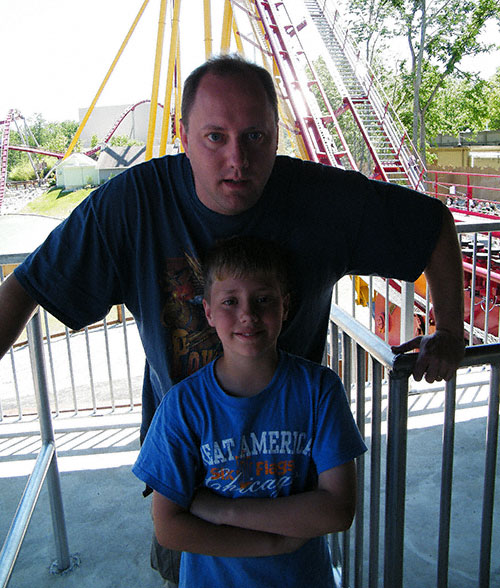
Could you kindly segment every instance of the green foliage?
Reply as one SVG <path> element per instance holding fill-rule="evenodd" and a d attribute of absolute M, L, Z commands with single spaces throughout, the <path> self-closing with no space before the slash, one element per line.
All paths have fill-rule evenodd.
<path fill-rule="evenodd" d="M 143 145 L 143 143 L 139 141 L 131 139 L 124 135 L 120 136 L 112 136 L 109 142 L 110 145 L 116 147 L 123 147 L 128 146 Z"/>
<path fill-rule="evenodd" d="M 487 107 L 488 113 L 488 127 L 493 130 L 500 129 L 500 68 L 498 68 L 490 83 L 490 91 L 489 91 Z"/>
<path fill-rule="evenodd" d="M 387 89 L 387 93 L 422 154 L 425 150 L 427 133 L 437 134 L 465 126 L 473 130 L 482 123 L 487 123 L 485 109 L 478 103 L 482 100 L 488 102 L 488 88 L 459 71 L 459 64 L 463 57 L 470 55 L 478 56 L 492 48 L 479 41 L 485 23 L 492 18 L 500 18 L 500 5 L 497 0 L 436 0 L 430 3 L 423 0 L 346 0 L 349 13 L 355 15 L 356 25 L 349 28 L 359 42 L 367 44 L 373 36 L 381 35 L 380 44 L 395 35 L 405 39 L 409 52 L 407 57 L 393 73 L 380 61 L 375 61 L 377 75 Z M 459 108 L 460 115 L 453 114 L 453 108 Z M 445 122 L 445 115 L 453 120 Z M 495 114 L 491 122 L 499 120 Z"/>
<path fill-rule="evenodd" d="M 78 123 L 74 121 L 65 121 L 61 123 L 49 122 L 45 121 L 40 113 L 27 121 L 25 126 L 21 129 L 23 136 L 16 130 L 12 130 L 10 136 L 10 145 L 24 145 L 27 140 L 31 147 L 32 147 L 56 153 L 64 153 L 67 149 L 78 128 Z M 12 179 L 12 174 L 15 168 L 17 177 L 26 164 L 30 165 L 28 153 L 24 152 L 9 150 L 8 161 L 8 168 L 9 178 Z M 50 157 L 32 154 L 31 157 L 39 169 L 43 169 L 47 170 L 57 162 L 57 158 Z"/>
<path fill-rule="evenodd" d="M 31 164 L 28 159 L 28 161 L 20 161 L 12 168 L 8 174 L 8 179 L 11 181 L 25 181 L 32 180 L 36 179 L 36 174 Z"/>

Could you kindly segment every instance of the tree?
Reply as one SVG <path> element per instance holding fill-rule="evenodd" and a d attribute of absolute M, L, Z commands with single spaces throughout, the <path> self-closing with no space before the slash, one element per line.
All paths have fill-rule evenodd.
<path fill-rule="evenodd" d="M 449 90 L 462 79 L 469 88 L 466 94 L 470 94 L 474 78 L 459 70 L 460 60 L 467 55 L 478 55 L 489 50 L 490 46 L 480 43 L 479 36 L 486 22 L 492 18 L 500 18 L 500 4 L 496 0 L 346 0 L 350 22 L 350 31 L 358 44 L 365 46 L 365 55 L 376 71 L 377 76 L 384 86 L 401 118 L 411 131 L 412 138 L 425 161 L 426 135 L 430 128 L 436 128 L 437 112 L 432 106 L 438 96 L 443 97 L 442 89 L 446 92 L 446 80 L 451 77 L 456 78 Z M 375 54 L 384 49 L 384 42 L 395 36 L 405 39 L 409 50 L 408 58 L 401 61 L 390 71 L 387 66 L 388 61 Z M 475 92 L 486 90 L 482 87 Z M 426 124 L 428 117 L 431 124 Z"/>
<path fill-rule="evenodd" d="M 405 35 L 410 52 L 409 76 L 412 82 L 411 93 L 413 97 L 412 135 L 414 144 L 418 146 L 420 152 L 425 162 L 426 132 L 425 119 L 431 105 L 447 77 L 457 71 L 457 66 L 465 55 L 477 55 L 487 51 L 491 48 L 478 40 L 485 23 L 492 17 L 500 17 L 500 10 L 497 0 L 436 0 L 432 2 L 425 0 L 390 0 L 398 13 L 401 33 Z"/>
<path fill-rule="evenodd" d="M 493 130 L 500 129 L 500 66 L 490 82 L 490 90 L 487 107 L 488 111 L 488 127 Z"/>

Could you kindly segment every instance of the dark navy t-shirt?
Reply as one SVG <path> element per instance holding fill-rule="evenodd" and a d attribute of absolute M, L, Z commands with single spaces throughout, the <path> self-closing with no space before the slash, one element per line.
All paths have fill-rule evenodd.
<path fill-rule="evenodd" d="M 442 205 L 439 201 L 405 188 L 368 179 L 362 174 L 278 155 L 271 177 L 260 200 L 249 210 L 234 216 L 221 215 L 205 207 L 196 196 L 190 163 L 185 154 L 151 160 L 127 170 L 92 193 L 15 272 L 17 279 L 32 297 L 56 317 L 75 330 L 103 318 L 113 304 L 124 303 L 136 319 L 147 358 L 143 395 L 143 436 L 163 395 L 172 385 L 211 361 L 218 352 L 218 339 L 206 323 L 201 302 L 200 257 L 216 240 L 236 235 L 250 235 L 275 240 L 289 251 L 293 260 L 293 304 L 278 344 L 285 350 L 317 362 L 321 361 L 327 327 L 333 284 L 345 274 L 380 275 L 413 281 L 420 275 L 429 259 L 441 227 Z"/>

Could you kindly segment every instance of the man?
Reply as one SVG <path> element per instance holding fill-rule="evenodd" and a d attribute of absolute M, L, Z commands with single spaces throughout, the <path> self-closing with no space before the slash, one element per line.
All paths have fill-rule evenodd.
<path fill-rule="evenodd" d="M 125 303 L 136 319 L 146 355 L 143 395 L 142 439 L 164 394 L 170 386 L 215 358 L 218 340 L 206 323 L 201 305 L 202 291 L 198 259 L 217 240 L 239 234 L 271 239 L 283 244 L 297 259 L 292 273 L 298 277 L 293 286 L 294 301 L 280 339 L 280 348 L 317 362 L 321 361 L 328 321 L 332 287 L 339 278 L 348 273 L 374 274 L 414 281 L 424 269 L 431 291 L 437 327 L 435 333 L 395 349 L 400 352 L 421 346 L 414 376 L 432 381 L 451 378 L 463 354 L 463 295 L 461 258 L 452 216 L 439 201 L 397 186 L 369 180 L 360 174 L 276 155 L 278 141 L 276 96 L 271 77 L 262 69 L 237 58 L 226 56 L 209 61 L 190 75 L 184 87 L 181 135 L 186 154 L 152 160 L 122 173 L 89 196 L 4 283 L 0 290 L 0 356 L 12 345 L 38 303 L 75 330 L 104 317 L 113 304 Z"/>

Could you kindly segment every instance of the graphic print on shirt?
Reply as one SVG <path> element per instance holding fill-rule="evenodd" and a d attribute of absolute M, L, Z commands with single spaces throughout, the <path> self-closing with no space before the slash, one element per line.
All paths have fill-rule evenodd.
<path fill-rule="evenodd" d="M 165 301 L 162 312 L 162 324 L 170 330 L 173 354 L 171 375 L 174 381 L 178 381 L 193 373 L 216 357 L 220 347 L 220 343 L 214 329 L 209 326 L 206 320 L 202 304 L 203 292 L 200 264 L 196 259 L 186 253 L 184 258 L 173 258 L 167 259 L 165 272 L 162 280 L 162 287 L 165 297 Z"/>
<path fill-rule="evenodd" d="M 312 439 L 304 432 L 295 431 L 271 430 L 257 433 L 253 432 L 241 435 L 240 439 L 228 438 L 201 444 L 201 456 L 206 469 L 205 486 L 219 494 L 234 498 L 239 496 L 256 497 L 266 496 L 273 497 L 290 493 L 285 489 L 292 486 L 296 478 L 302 478 L 309 469 L 311 458 Z"/>

